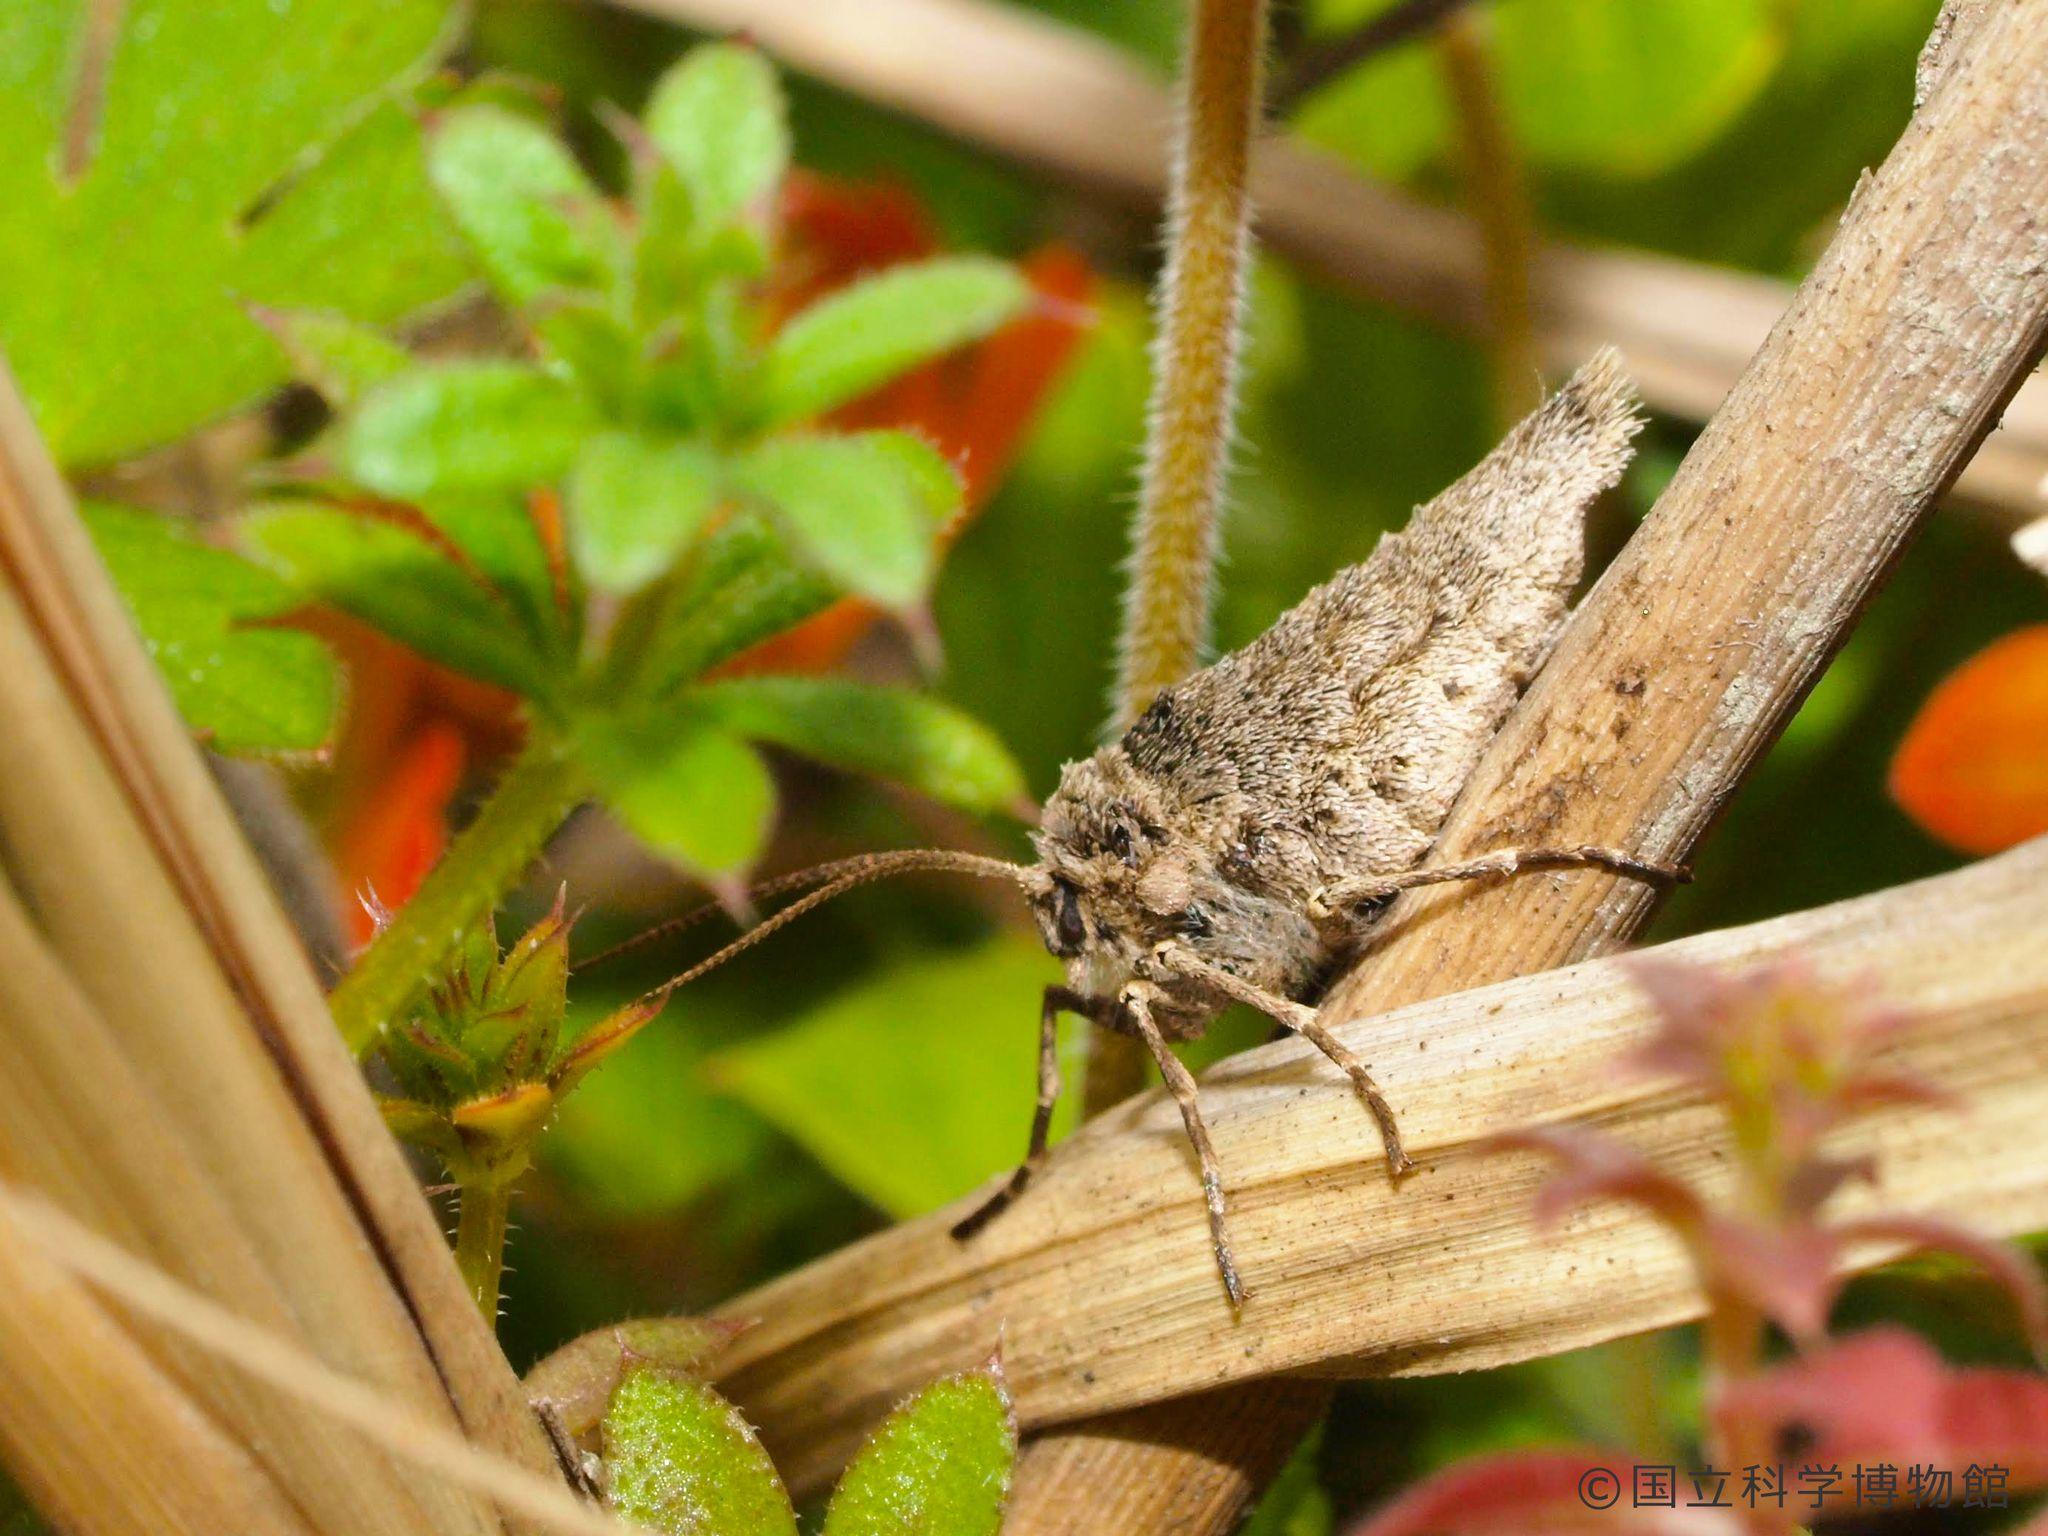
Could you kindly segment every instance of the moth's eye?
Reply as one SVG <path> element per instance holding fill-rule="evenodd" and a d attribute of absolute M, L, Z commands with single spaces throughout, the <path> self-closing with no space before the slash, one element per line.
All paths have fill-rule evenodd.
<path fill-rule="evenodd" d="M 1128 867 L 1135 867 L 1137 862 L 1129 829 L 1118 822 L 1111 827 L 1107 840 L 1111 853 Z"/>
<path fill-rule="evenodd" d="M 1059 882 L 1056 918 L 1056 934 L 1059 945 L 1058 953 L 1065 957 L 1079 953 L 1086 940 L 1086 928 L 1080 908 L 1076 888 L 1064 882 Z"/>

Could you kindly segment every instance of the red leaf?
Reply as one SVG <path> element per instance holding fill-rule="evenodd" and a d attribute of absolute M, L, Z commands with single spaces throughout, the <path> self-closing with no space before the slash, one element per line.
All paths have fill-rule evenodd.
<path fill-rule="evenodd" d="M 1642 1507 L 1635 1493 L 1636 1464 L 1631 1458 L 1583 1450 L 1517 1452 L 1487 1457 L 1454 1466 L 1413 1487 L 1348 1531 L 1345 1536 L 1550 1536 L 1687 1536 L 1717 1536 L 1744 1530 L 1734 1510 Z M 1676 1495 L 1682 1502 L 1688 1491 L 1680 1477 Z"/>
<path fill-rule="evenodd" d="M 1574 1127 L 1552 1126 L 1511 1132 L 1491 1139 L 1489 1146 L 1546 1152 L 1558 1159 L 1560 1167 L 1538 1193 L 1534 1217 L 1540 1226 L 1554 1222 L 1573 1206 L 1597 1199 L 1616 1199 L 1637 1205 L 1675 1229 L 1696 1250 L 1708 1216 L 1698 1194 L 1677 1178 L 1661 1171 L 1631 1147 L 1612 1138 Z"/>
<path fill-rule="evenodd" d="M 2048 831 L 2048 626 L 2032 626 L 2009 634 L 1965 662 L 1940 683 L 1921 708 L 1895 753 L 1888 782 L 1892 797 L 1911 818 L 1934 837 L 1963 852 L 1988 855 Z"/>
<path fill-rule="evenodd" d="M 1787 1465 L 1931 1465 L 1960 1474 L 1971 1465 L 2005 1468 L 2013 1492 L 2048 1481 L 2048 1378 L 2008 1370 L 1950 1368 L 1927 1342 L 1901 1329 L 1883 1328 L 1851 1336 L 1724 1389 L 1714 1410 L 1730 1442 L 1768 1446 Z"/>
<path fill-rule="evenodd" d="M 1708 1272 L 1704 1280 L 1710 1293 L 1739 1297 L 1766 1314 L 1798 1342 L 1809 1343 L 1820 1339 L 1840 1283 L 1835 1270 L 1839 1249 L 1832 1233 L 1804 1223 L 1778 1228 L 1722 1216 L 1709 1217 L 1697 1256 Z"/>
<path fill-rule="evenodd" d="M 2035 1357 L 2048 1360 L 2048 1288 L 2032 1258 L 2023 1249 L 1935 1215 L 1876 1215 L 1844 1223 L 1834 1229 L 1843 1243 L 1869 1238 L 1901 1240 L 1915 1251 L 1941 1251 L 1961 1257 L 1981 1267 L 2011 1297 Z"/>

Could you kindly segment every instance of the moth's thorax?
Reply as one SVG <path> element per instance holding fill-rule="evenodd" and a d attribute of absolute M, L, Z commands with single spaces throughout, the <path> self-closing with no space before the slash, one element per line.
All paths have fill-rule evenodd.
<path fill-rule="evenodd" d="M 1173 940 L 1260 987 L 1294 993 L 1319 969 L 1325 954 L 1322 933 L 1305 915 L 1300 892 L 1262 889 L 1257 849 L 1245 847 L 1242 810 L 1226 792 L 1193 803 L 1174 795 L 1134 763 L 1121 742 L 1067 767 L 1034 840 L 1047 881 L 1033 907 L 1048 949 L 1067 962 L 1070 985 L 1093 996 L 1114 996 L 1158 944 Z M 1161 982 L 1177 1006 L 1179 1033 L 1195 1033 L 1217 1010 L 1217 1000 L 1199 997 L 1169 979 Z"/>

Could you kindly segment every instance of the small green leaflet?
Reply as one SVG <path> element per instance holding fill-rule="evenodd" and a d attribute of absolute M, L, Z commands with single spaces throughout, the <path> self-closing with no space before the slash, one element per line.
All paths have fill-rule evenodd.
<path fill-rule="evenodd" d="M 663 573 L 691 541 L 716 503 L 721 481 L 716 457 L 706 448 L 688 440 L 608 431 L 588 441 L 567 486 L 570 543 L 580 570 L 593 586 L 620 593 L 633 591 Z"/>
<path fill-rule="evenodd" d="M 993 1366 L 945 1378 L 924 1389 L 885 1419 L 849 1465 L 831 1499 L 822 1536 L 998 1536 L 1017 1449 L 1017 1425 L 998 1366 Z"/>
<path fill-rule="evenodd" d="M 416 368 L 375 388 L 347 423 L 341 438 L 341 459 L 348 472 L 359 484 L 388 497 L 411 499 L 444 490 L 504 488 L 520 491 L 550 485 L 567 471 L 597 423 L 587 398 L 562 381 L 531 367 L 511 362 L 479 361 Z"/>
<path fill-rule="evenodd" d="M 942 353 L 985 336 L 1021 311 L 1031 298 L 1031 289 L 1013 266 L 987 257 L 950 257 L 895 267 L 857 282 L 809 306 L 776 335 L 764 361 L 760 390 L 764 420 L 773 425 L 818 414 L 872 391 L 903 372 Z"/>
<path fill-rule="evenodd" d="M 602 714 L 582 721 L 574 734 L 574 750 L 596 782 L 602 799 L 634 835 L 690 872 L 711 877 L 736 875 L 753 862 L 764 844 L 774 816 L 774 786 L 763 761 L 742 739 L 692 711 L 671 708 L 623 717 Z"/>
<path fill-rule="evenodd" d="M 529 1402 L 547 1401 L 571 1433 L 577 1436 L 600 1423 L 622 1379 L 636 1363 L 652 1366 L 673 1374 L 699 1376 L 736 1333 L 733 1325 L 686 1317 L 629 1319 L 584 1335 L 553 1351 L 529 1370 L 522 1382 Z"/>
<path fill-rule="evenodd" d="M 874 432 L 839 436 L 801 435 L 769 439 L 739 456 L 732 468 L 735 482 L 755 495 L 789 534 L 795 553 L 841 585 L 888 608 L 905 608 L 923 597 L 936 563 L 935 537 L 959 503 L 959 481 L 936 453 L 906 432 Z M 943 485 L 946 501 L 936 500 Z"/>
<path fill-rule="evenodd" d="M 603 1422 L 604 1459 L 609 1476 L 611 1507 L 620 1515 L 667 1536 L 796 1536 L 796 1522 L 783 1486 L 764 1449 L 737 1410 L 709 1387 L 678 1374 L 643 1365 L 628 1372 L 614 1394 Z"/>
<path fill-rule="evenodd" d="M 538 653 L 510 601 L 410 530 L 317 504 L 280 502 L 260 506 L 238 520 L 243 541 L 264 565 L 280 574 L 301 597 L 328 602 L 435 661 L 467 675 L 534 697 L 545 697 L 551 689 L 551 668 Z"/>
<path fill-rule="evenodd" d="M 839 595 L 830 582 L 793 562 L 784 539 L 758 516 L 741 515 L 720 523 L 700 541 L 649 645 L 648 686 L 651 694 L 664 695 L 721 662 L 817 614 Z"/>
<path fill-rule="evenodd" d="M 428 162 L 433 182 L 505 300 L 523 306 L 551 287 L 597 289 L 607 281 L 614 260 L 605 210 L 594 188 L 555 136 L 539 124 L 496 106 L 472 105 L 453 110 L 433 135 Z"/>
<path fill-rule="evenodd" d="M 86 503 L 81 516 L 187 723 L 213 746 L 228 753 L 307 752 L 323 746 L 331 732 L 340 691 L 336 665 L 324 646 L 311 635 L 280 628 L 256 627 L 301 605 L 290 586 L 233 553 L 208 546 L 164 517 L 108 503 Z"/>
<path fill-rule="evenodd" d="M 659 81 L 645 113 L 646 130 L 689 194 L 692 222 L 701 240 L 767 195 L 780 181 L 789 162 L 790 142 L 781 90 L 770 65 L 755 49 L 735 44 L 710 44 L 696 49 Z"/>
<path fill-rule="evenodd" d="M 926 696 L 839 679 L 794 677 L 755 677 L 710 682 L 691 690 L 685 698 L 709 717 L 743 737 L 788 748 L 834 766 L 899 781 L 941 800 L 977 811 L 1012 810 L 1027 792 L 1022 772 L 998 738 L 983 725 L 941 701 Z"/>

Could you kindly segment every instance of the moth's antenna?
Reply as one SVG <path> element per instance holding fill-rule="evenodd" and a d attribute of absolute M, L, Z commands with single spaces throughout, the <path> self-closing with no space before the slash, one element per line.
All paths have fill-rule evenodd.
<path fill-rule="evenodd" d="M 896 875 L 924 871 L 961 873 L 983 878 L 1006 879 L 1021 885 L 1029 884 L 1030 867 L 991 857 L 944 849 L 912 849 L 863 854 L 821 864 L 764 881 L 748 889 L 748 897 L 762 900 L 814 885 L 818 888 L 767 918 L 704 961 L 657 990 L 669 992 L 721 964 L 803 914 L 851 889 Z M 658 924 L 577 964 L 577 970 L 599 965 L 660 939 L 687 930 L 726 910 L 719 903 L 710 903 Z"/>

